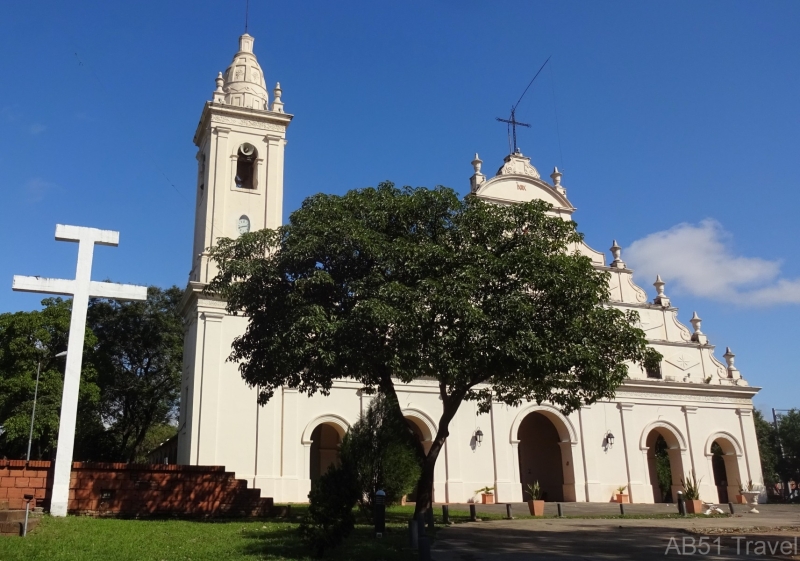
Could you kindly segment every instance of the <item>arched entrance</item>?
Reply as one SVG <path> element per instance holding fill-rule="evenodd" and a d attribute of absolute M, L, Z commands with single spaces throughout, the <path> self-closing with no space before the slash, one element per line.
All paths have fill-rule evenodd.
<path fill-rule="evenodd" d="M 683 489 L 681 481 L 684 476 L 684 469 L 682 457 L 682 451 L 685 447 L 674 431 L 664 423 L 651 429 L 647 434 L 645 441 L 645 445 L 647 449 L 647 454 L 649 477 L 653 491 L 653 498 L 655 503 L 668 502 L 674 502 L 677 498 L 677 492 Z"/>
<path fill-rule="evenodd" d="M 426 418 L 415 412 L 404 411 L 404 417 L 409 427 L 422 445 L 424 452 L 427 453 L 431 446 L 433 437 L 432 428 L 429 424 L 430 422 Z M 416 496 L 417 492 L 416 488 L 405 498 L 409 502 L 416 502 Z"/>
<path fill-rule="evenodd" d="M 311 434 L 310 463 L 309 476 L 312 482 L 317 479 L 326 472 L 330 465 L 338 464 L 339 460 L 339 451 L 343 436 L 341 427 L 332 423 L 322 423 L 315 427 Z"/>
<path fill-rule="evenodd" d="M 719 503 L 728 503 L 738 492 L 740 487 L 745 483 L 742 479 L 739 468 L 739 458 L 742 454 L 737 441 L 730 435 L 720 433 L 710 436 L 705 452 L 710 461 L 714 481 L 717 491 Z"/>
<path fill-rule="evenodd" d="M 575 501 L 574 471 L 572 463 L 572 446 L 568 436 L 569 432 L 563 421 L 553 414 L 546 411 L 538 410 L 526 415 L 522 420 L 517 431 L 519 471 L 524 500 L 530 499 L 526 493 L 529 484 L 533 484 L 538 481 L 544 501 Z"/>

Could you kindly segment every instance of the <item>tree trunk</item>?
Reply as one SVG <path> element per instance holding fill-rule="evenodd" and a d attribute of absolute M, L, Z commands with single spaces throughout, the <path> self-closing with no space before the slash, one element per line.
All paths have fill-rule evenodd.
<path fill-rule="evenodd" d="M 381 392 L 395 404 L 393 408 L 398 421 L 402 426 L 406 427 L 410 436 L 410 440 L 420 461 L 424 463 L 426 456 L 424 447 L 408 424 L 402 412 L 397 396 L 394 385 L 389 375 L 383 377 L 380 387 Z"/>
<path fill-rule="evenodd" d="M 427 454 L 424 461 L 417 491 L 417 498 L 414 516 L 416 518 L 425 514 L 432 504 L 435 468 L 436 462 L 449 434 L 449 425 L 457 411 L 463 399 L 463 395 L 450 395 L 443 399 L 443 412 L 440 419 L 437 433 Z"/>

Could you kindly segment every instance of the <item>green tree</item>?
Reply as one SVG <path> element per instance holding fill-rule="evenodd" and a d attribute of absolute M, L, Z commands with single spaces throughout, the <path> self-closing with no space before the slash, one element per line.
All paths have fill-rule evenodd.
<path fill-rule="evenodd" d="M 760 410 L 754 409 L 754 420 L 763 477 L 765 485 L 774 485 L 781 481 L 777 471 L 778 460 L 780 457 L 780 450 L 774 425 L 765 419 L 763 414 Z M 746 484 L 746 481 L 742 481 L 741 484 Z"/>
<path fill-rule="evenodd" d="M 435 464 L 448 435 L 450 423 L 464 400 L 478 401 L 480 412 L 488 412 L 493 401 L 516 406 L 525 401 L 550 402 L 567 412 L 598 399 L 610 398 L 626 377 L 629 362 L 654 366 L 660 355 L 648 349 L 643 332 L 634 327 L 639 315 L 608 307 L 608 276 L 574 250 L 582 240 L 573 222 L 546 214 L 551 206 L 541 201 L 505 206 L 491 204 L 474 197 L 460 199 L 452 189 L 396 188 L 389 182 L 376 187 L 352 191 L 343 196 L 317 195 L 306 199 L 284 227 L 245 234 L 235 240 L 221 240 L 210 252 L 220 271 L 208 289 L 225 298 L 230 313 L 243 313 L 250 319 L 246 332 L 234 341 L 231 360 L 239 361 L 243 379 L 259 390 L 260 403 L 268 401 L 278 386 L 289 386 L 309 394 L 330 392 L 334 379 L 349 378 L 396 401 L 395 385 L 424 377 L 437 380 L 442 406 L 437 432 L 427 453 L 417 446 L 424 463 L 418 487 L 417 515 L 427 510 L 431 499 Z M 403 417 L 399 406 L 395 406 L 396 417 Z"/>
<path fill-rule="evenodd" d="M 91 300 L 88 315 L 88 324 L 94 333 L 97 341 L 93 357 L 101 393 L 101 415 L 106 431 L 107 458 L 119 461 L 143 460 L 146 453 L 146 438 L 156 427 L 173 423 L 176 418 L 182 371 L 183 325 L 179 310 L 179 304 L 183 294 L 182 290 L 174 286 L 165 290 L 155 287 L 149 287 L 147 300 L 142 302 L 125 302 L 99 299 Z"/>
<path fill-rule="evenodd" d="M 783 413 L 778 417 L 777 438 L 779 445 L 778 452 L 777 471 L 782 481 L 787 481 L 791 480 L 800 483 L 800 412 L 796 409 L 792 409 L 787 412 Z M 782 450 L 782 458 L 780 453 Z"/>
<path fill-rule="evenodd" d="M 49 298 L 42 301 L 43 310 L 0 314 L 0 426 L 4 430 L 0 436 L 0 457 L 22 460 L 26 457 L 37 369 L 41 361 L 41 367 L 31 452 L 31 459 L 52 459 L 57 441 L 65 360 L 54 356 L 66 349 L 71 315 L 71 301 L 65 301 L 60 298 Z M 103 429 L 98 416 L 99 394 L 96 371 L 91 359 L 96 339 L 91 331 L 87 328 L 80 388 L 75 454 L 78 458 L 94 447 L 95 439 L 91 437 Z"/>
<path fill-rule="evenodd" d="M 664 438 L 659 435 L 655 443 L 654 451 L 656 472 L 659 488 L 661 493 L 661 497 L 664 502 L 672 502 L 671 488 L 672 486 L 672 473 L 668 450 L 668 446 Z"/>

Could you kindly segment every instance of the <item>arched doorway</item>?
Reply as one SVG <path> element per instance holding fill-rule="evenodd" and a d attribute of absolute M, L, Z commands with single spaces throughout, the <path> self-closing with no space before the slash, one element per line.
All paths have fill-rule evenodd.
<path fill-rule="evenodd" d="M 684 468 L 682 458 L 682 446 L 675 433 L 664 425 L 651 429 L 647 436 L 645 442 L 647 453 L 649 476 L 653 492 L 653 500 L 657 503 L 677 501 L 677 492 L 683 489 L 681 481 L 684 475 Z"/>
<path fill-rule="evenodd" d="M 419 417 L 415 416 L 406 415 L 405 418 L 407 424 L 413 433 L 415 437 L 419 440 L 422 445 L 424 452 L 427 453 L 432 443 L 432 438 L 433 436 L 429 428 Z M 406 501 L 411 502 L 416 502 L 417 489 L 415 488 L 411 493 L 406 496 Z"/>
<path fill-rule="evenodd" d="M 312 482 L 317 479 L 326 472 L 330 465 L 338 464 L 339 460 L 339 451 L 343 435 L 340 427 L 332 423 L 322 423 L 315 427 L 311 434 L 310 461 L 310 469 L 309 476 Z"/>
<path fill-rule="evenodd" d="M 563 438 L 560 432 L 568 432 L 564 426 L 558 427 L 555 423 L 563 425 L 561 420 L 541 411 L 534 411 L 525 416 L 521 422 L 517 431 L 520 481 L 523 491 L 523 500 L 529 500 L 528 496 L 525 492 L 529 486 L 538 481 L 544 500 L 558 502 L 575 500 L 571 444 L 568 438 Z"/>
<path fill-rule="evenodd" d="M 720 435 L 712 437 L 710 444 L 705 454 L 710 457 L 711 466 L 715 485 L 717 490 L 719 503 L 727 503 L 737 494 L 740 487 L 743 483 L 739 470 L 738 459 L 741 454 L 738 452 L 737 445 L 728 437 Z"/>

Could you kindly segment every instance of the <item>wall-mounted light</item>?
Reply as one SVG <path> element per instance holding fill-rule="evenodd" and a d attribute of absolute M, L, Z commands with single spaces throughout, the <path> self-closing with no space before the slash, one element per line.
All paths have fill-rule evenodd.
<path fill-rule="evenodd" d="M 477 445 L 480 446 L 482 442 L 483 438 L 483 433 L 480 428 L 477 428 L 474 435 Z"/>
<path fill-rule="evenodd" d="M 609 431 L 605 436 L 603 441 L 603 445 L 605 449 L 612 447 L 613 447 L 614 441 L 614 435 Z"/>

